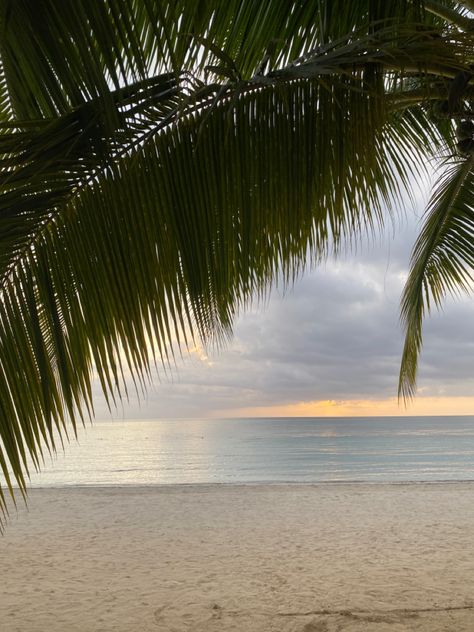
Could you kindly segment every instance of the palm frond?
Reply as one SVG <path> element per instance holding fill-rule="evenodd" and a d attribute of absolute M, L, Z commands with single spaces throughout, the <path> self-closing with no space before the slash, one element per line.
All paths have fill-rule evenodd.
<path fill-rule="evenodd" d="M 472 30 L 474 22 L 472 18 L 466 15 L 456 7 L 455 9 L 452 2 L 447 3 L 439 0 L 425 0 L 424 7 L 427 11 L 445 21 L 449 24 L 452 24 L 461 29 L 467 31 Z"/>
<path fill-rule="evenodd" d="M 405 340 L 400 373 L 399 394 L 407 399 L 415 393 L 418 358 L 422 342 L 422 320 L 433 306 L 439 307 L 447 293 L 455 293 L 461 290 L 468 291 L 471 287 L 474 262 L 474 249 L 472 237 L 474 230 L 474 159 L 472 155 L 463 160 L 457 160 L 444 174 L 430 201 L 424 226 L 414 248 L 410 272 L 402 298 L 402 317 L 405 329 Z"/>
<path fill-rule="evenodd" d="M 302 3 L 298 1 L 274 0 L 259 3 L 252 0 L 230 0 L 226 2 L 183 0 L 166 1 L 138 0 L 112 0 L 93 2 L 85 0 L 4 0 L 0 12 L 1 54 L 6 89 L 16 118 L 23 119 L 55 116 L 92 99 L 102 98 L 112 118 L 113 106 L 109 99 L 109 86 L 118 87 L 164 72 L 188 70 L 202 71 L 211 61 L 212 52 L 192 36 L 204 37 L 233 61 L 244 79 L 252 77 L 267 59 L 269 69 L 284 65 L 313 49 L 361 28 L 371 31 L 373 22 L 383 26 L 387 21 L 410 22 L 422 19 L 422 0 L 387 1 L 361 0 L 349 3 L 344 0 L 322 0 L 317 3 Z"/>
<path fill-rule="evenodd" d="M 18 153 L 8 153 L 12 174 L 7 174 L 4 212 L 18 209 L 23 198 L 23 210 L 9 217 L 11 231 L 0 234 L 3 256 L 0 278 L 3 285 L 0 324 L 1 391 L 11 393 L 0 411 L 0 432 L 4 446 L 0 456 L 2 468 L 11 467 L 20 487 L 25 488 L 25 460 L 21 455 L 29 453 L 37 466 L 41 461 L 42 445 L 54 450 L 54 433 L 92 410 L 91 387 L 93 365 L 110 400 L 123 390 L 122 363 L 140 379 L 146 380 L 156 355 L 166 363 L 174 345 L 186 342 L 186 330 L 194 331 L 205 342 L 228 334 L 235 313 L 253 294 L 263 292 L 278 273 L 290 278 L 303 266 L 308 245 L 316 258 L 324 256 L 330 245 L 357 231 L 370 229 L 382 221 L 382 202 L 398 194 L 384 150 L 383 129 L 386 114 L 379 97 L 363 90 L 363 71 L 359 79 L 282 82 L 236 88 L 216 105 L 212 97 L 209 111 L 200 103 L 156 133 L 174 102 L 172 97 L 149 109 L 140 143 L 134 140 L 102 168 L 102 153 L 90 142 L 82 143 L 81 133 L 89 134 L 89 128 L 81 129 L 73 152 L 54 151 L 54 161 L 41 147 L 63 148 L 62 138 L 76 134 L 76 119 L 65 115 L 63 131 L 42 126 L 21 132 Z M 41 175 L 35 180 L 30 169 L 33 163 Z M 90 167 L 94 177 L 84 177 Z M 14 427 L 17 435 L 7 441 Z"/>
<path fill-rule="evenodd" d="M 51 450 L 82 419 L 93 414 L 92 381 L 95 372 L 110 403 L 127 394 L 124 372 L 133 374 L 137 389 L 144 388 L 156 362 L 167 365 L 193 335 L 208 344 L 228 337 L 235 315 L 254 294 L 262 295 L 279 275 L 289 283 L 304 267 L 308 250 L 315 261 L 382 225 L 410 183 L 412 171 L 453 141 L 451 120 L 430 118 L 429 101 L 448 99 L 451 82 L 473 64 L 470 34 L 454 29 L 424 9 L 422 0 L 322 0 L 316 3 L 242 0 L 210 1 L 100 0 L 5 0 L 0 10 L 0 462 L 11 495 L 13 479 L 24 493 L 30 465 L 40 468 L 44 450 Z M 0 510 L 5 511 L 4 490 L 0 488 Z"/>

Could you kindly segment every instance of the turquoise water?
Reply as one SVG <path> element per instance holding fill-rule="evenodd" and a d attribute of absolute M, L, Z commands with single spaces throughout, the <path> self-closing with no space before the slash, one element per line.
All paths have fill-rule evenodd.
<path fill-rule="evenodd" d="M 293 418 L 205 420 L 165 420 L 97 422 L 91 427 L 81 430 L 78 443 L 72 443 L 51 462 L 47 462 L 42 474 L 32 474 L 32 486 L 95 485 L 288 482 L 401 482 L 474 480 L 474 417 Z"/>

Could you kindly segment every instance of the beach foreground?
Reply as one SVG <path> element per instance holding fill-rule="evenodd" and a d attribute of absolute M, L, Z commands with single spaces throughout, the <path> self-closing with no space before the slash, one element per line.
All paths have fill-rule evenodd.
<path fill-rule="evenodd" d="M 0 618 L 2 632 L 95 632 L 170 631 L 215 632 L 301 632 L 426 630 L 430 632 L 474 630 L 474 483 L 403 485 L 309 485 L 197 486 L 38 489 L 30 491 L 29 512 L 22 508 L 10 520 L 0 544 Z"/>

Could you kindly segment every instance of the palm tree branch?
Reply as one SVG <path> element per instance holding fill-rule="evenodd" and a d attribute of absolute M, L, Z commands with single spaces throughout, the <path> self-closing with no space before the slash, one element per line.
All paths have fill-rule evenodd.
<path fill-rule="evenodd" d="M 5 0 L 0 11 L 1 55 L 5 78 L 0 90 L 7 92 L 16 117 L 21 119 L 56 116 L 95 98 L 101 98 L 108 104 L 110 84 L 116 89 L 155 74 L 188 71 L 203 72 L 213 54 L 199 43 L 199 38 L 205 38 L 232 60 L 242 77 L 249 80 L 263 64 L 271 70 L 285 65 L 312 49 L 356 30 L 371 33 L 389 24 L 430 24 L 421 0 L 388 1 L 375 3 L 371 0 L 322 0 L 316 4 L 282 0 L 257 3 L 252 0 L 235 0 L 197 3 L 193 0 L 176 0 L 159 4 L 148 0 L 102 0 L 91 5 L 90 0 L 52 0 L 30 3 Z"/>
<path fill-rule="evenodd" d="M 474 159 L 472 155 L 462 161 L 457 161 L 444 175 L 430 202 L 424 226 L 413 250 L 410 272 L 402 298 L 402 315 L 405 331 L 405 339 L 399 381 L 399 394 L 405 398 L 411 397 L 415 393 L 418 358 L 422 342 L 422 322 L 426 312 L 430 310 L 432 302 L 438 308 L 447 292 L 456 292 L 459 288 L 467 291 L 472 281 L 472 269 L 474 262 L 474 253 L 472 247 L 472 233 L 474 229 Z"/>
<path fill-rule="evenodd" d="M 469 38 L 461 33 L 443 34 L 422 12 L 422 2 L 325 1 L 317 3 L 234 1 L 204 4 L 201 14 L 195 2 L 176 1 L 163 13 L 150 1 L 114 0 L 87 13 L 84 0 L 67 0 L 71 15 L 55 2 L 46 3 L 51 14 L 35 32 L 35 4 L 8 1 L 0 18 L 3 27 L 0 53 L 5 79 L 0 81 L 3 124 L 0 146 L 3 180 L 0 214 L 2 300 L 0 304 L 0 393 L 0 464 L 12 494 L 10 472 L 24 492 L 30 464 L 40 467 L 44 449 L 53 450 L 71 423 L 93 413 L 92 381 L 95 370 L 110 404 L 127 393 L 125 373 L 134 375 L 137 390 L 144 389 L 157 357 L 165 365 L 192 335 L 218 343 L 229 334 L 234 316 L 254 293 L 262 295 L 279 274 L 289 281 L 302 270 L 308 248 L 315 261 L 353 236 L 373 231 L 385 221 L 384 206 L 397 204 L 417 157 L 431 156 L 445 136 L 441 124 L 429 123 L 425 107 L 405 106 L 403 115 L 386 104 L 388 86 L 411 78 L 420 90 L 444 79 L 451 80 L 472 63 Z M 154 94 L 150 68 L 176 87 Z M 81 25 L 77 41 L 69 37 L 77 20 Z M 217 79 L 205 85 L 206 72 Z M 5 509 L 3 492 L 0 488 L 0 508 Z"/>
<path fill-rule="evenodd" d="M 12 415 L 19 429 L 13 440 L 4 443 L 3 462 L 9 461 L 20 487 L 24 488 L 22 452 L 33 455 L 34 464 L 41 463 L 41 442 L 53 450 L 56 433 L 64 433 L 67 419 L 92 411 L 91 383 L 94 364 L 112 404 L 116 393 L 125 392 L 121 375 L 125 368 L 145 383 L 156 353 L 166 362 L 170 348 L 186 340 L 186 330 L 196 331 L 204 341 L 228 335 L 234 315 L 255 292 L 261 292 L 281 272 L 287 279 L 303 266 L 308 244 L 316 259 L 324 256 L 331 244 L 358 230 L 370 230 L 383 220 L 381 202 L 397 196 L 399 187 L 384 156 L 386 114 L 377 96 L 363 90 L 364 74 L 357 78 L 336 77 L 325 82 L 296 80 L 232 91 L 209 111 L 194 106 L 180 118 L 129 151 L 73 193 L 66 193 L 62 210 L 37 233 L 34 242 L 7 272 L 2 293 L 5 315 L 0 321 L 1 392 L 9 392 L 4 415 L 0 414 L 0 435 L 10 432 Z M 27 401 L 20 394 L 26 391 L 32 394 Z M 345 144 L 337 141 L 342 130 Z"/>
<path fill-rule="evenodd" d="M 424 6 L 425 10 L 460 28 L 465 31 L 472 31 L 474 27 L 474 20 L 464 15 L 457 10 L 443 3 L 436 0 L 424 0 Z"/>
<path fill-rule="evenodd" d="M 342 54 L 339 48 L 332 52 L 324 50 L 311 59 L 298 66 L 292 64 L 286 68 L 265 76 L 255 77 L 247 82 L 240 82 L 235 87 L 231 84 L 220 89 L 220 95 L 216 91 L 216 84 L 201 87 L 187 97 L 186 103 L 182 97 L 182 106 L 178 102 L 172 109 L 168 108 L 166 114 L 148 129 L 142 124 L 143 131 L 130 137 L 126 143 L 123 138 L 118 137 L 122 143 L 117 145 L 117 149 L 113 149 L 110 156 L 111 160 L 117 160 L 135 147 L 146 141 L 147 137 L 157 133 L 162 129 L 171 124 L 186 112 L 216 105 L 216 100 L 229 100 L 247 92 L 258 90 L 261 86 L 295 79 L 302 76 L 306 78 L 316 78 L 326 74 L 347 73 L 346 64 L 352 63 L 352 72 L 357 72 L 357 51 L 367 51 L 366 42 L 362 41 L 346 46 Z M 27 164 L 20 169 L 11 157 L 4 162 L 7 173 L 5 184 L 13 179 L 9 172 L 13 169 L 15 181 L 23 180 L 28 182 L 27 196 L 30 200 L 33 187 L 31 180 L 32 168 L 42 179 L 40 186 L 44 186 L 43 177 L 47 167 L 56 175 L 57 169 L 57 157 L 53 153 L 58 150 L 53 146 L 52 164 L 38 166 L 38 155 L 51 155 L 51 149 L 41 144 L 41 139 L 35 139 L 37 152 L 27 151 L 20 154 L 20 159 Z M 96 172 L 102 168 L 103 160 L 96 161 L 102 156 L 97 155 L 91 171 L 87 166 L 84 172 L 84 157 L 80 157 L 80 167 L 75 178 L 69 178 L 75 166 L 68 163 L 66 167 L 68 177 L 64 185 L 59 181 L 63 188 L 59 192 L 59 199 L 64 196 L 64 189 L 74 196 L 95 177 Z M 70 114 L 64 116 L 62 125 L 60 120 L 55 123 L 61 135 L 63 126 L 77 125 L 77 118 L 89 116 L 89 124 L 95 115 L 93 104 L 88 104 L 74 111 L 72 119 Z M 62 144 L 69 143 L 67 150 L 68 160 L 71 153 L 71 142 L 79 143 L 90 142 L 90 128 L 86 127 L 77 134 L 74 128 L 72 137 L 67 134 L 60 140 Z M 118 95 L 122 101 L 122 107 L 128 105 L 127 94 L 131 94 L 136 97 L 137 89 L 143 87 L 143 81 L 133 90 L 133 86 L 119 91 L 117 95 L 112 95 L 116 104 Z M 172 75 L 166 76 L 147 80 L 154 92 L 164 81 L 167 87 L 172 84 Z M 380 63 L 381 57 L 378 51 L 374 56 L 363 54 L 360 63 L 361 72 L 376 60 Z M 5 202 L 8 208 L 14 207 L 23 209 L 28 202 L 11 199 L 12 195 L 3 195 L 5 210 Z M 4 145 L 10 143 L 18 144 L 18 134 L 13 134 L 3 139 Z M 152 95 L 151 102 L 146 101 L 146 92 L 144 97 L 145 109 L 156 104 L 156 94 Z M 57 193 L 48 183 L 46 201 Z M 46 224 L 55 217 L 55 213 L 46 206 L 47 210 Z M 180 88 L 172 85 L 170 97 L 175 97 Z M 168 99 L 168 89 L 158 95 L 158 99 Z M 29 226 L 29 233 L 33 241 L 36 235 Z M 44 226 L 44 219 L 39 215 L 39 227 Z M 130 107 L 125 113 L 129 116 L 135 113 Z M 45 135 L 48 140 L 51 129 L 47 127 Z M 29 248 L 32 242 L 27 242 L 23 248 Z M 35 191 L 37 204 L 39 191 Z M 207 91 L 210 96 L 200 96 Z M 141 102 L 136 108 L 144 108 Z M 17 256 L 21 257 L 21 249 Z M 394 56 L 391 51 L 389 58 Z M 22 191 L 24 197 L 26 191 Z"/>

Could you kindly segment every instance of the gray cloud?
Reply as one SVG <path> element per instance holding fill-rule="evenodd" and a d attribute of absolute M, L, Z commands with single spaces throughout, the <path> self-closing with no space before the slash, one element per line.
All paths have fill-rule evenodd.
<path fill-rule="evenodd" d="M 229 410 L 246 407 L 275 405 L 323 399 L 375 399 L 395 396 L 403 340 L 399 320 L 399 303 L 418 220 L 414 216 L 410 222 L 406 221 L 393 238 L 387 234 L 375 246 L 364 245 L 357 254 L 345 256 L 305 275 L 293 288 L 284 294 L 275 290 L 265 307 L 255 306 L 237 320 L 234 339 L 227 348 L 202 360 L 195 353 L 186 358 L 174 373 L 172 382 L 165 380 L 152 386 L 145 401 L 138 407 L 134 397 L 117 415 L 127 417 L 204 417 L 217 410 Z M 470 395 L 474 393 L 474 338 L 472 329 L 474 306 L 472 299 L 465 298 L 457 301 L 448 301 L 442 313 L 435 315 L 426 322 L 419 383 L 424 395 Z M 99 404 L 97 417 L 104 414 L 104 408 Z"/>

